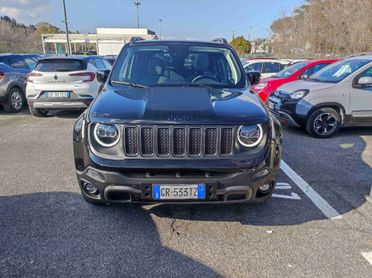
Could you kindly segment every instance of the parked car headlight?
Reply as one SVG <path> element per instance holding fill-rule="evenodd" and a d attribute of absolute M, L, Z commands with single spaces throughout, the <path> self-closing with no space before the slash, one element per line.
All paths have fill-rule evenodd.
<path fill-rule="evenodd" d="M 295 91 L 291 94 L 290 95 L 291 99 L 296 100 L 300 99 L 306 96 L 309 92 L 309 90 L 297 90 L 299 91 Z"/>
<path fill-rule="evenodd" d="M 260 83 L 256 85 L 255 88 L 255 89 L 260 90 L 264 89 L 268 84 L 266 83 Z"/>
<path fill-rule="evenodd" d="M 241 126 L 238 131 L 238 140 L 240 144 L 244 146 L 249 148 L 254 147 L 260 144 L 263 138 L 263 130 L 262 126 L 259 124 L 257 125 Z"/>
<path fill-rule="evenodd" d="M 116 125 L 100 124 L 96 124 L 95 128 L 94 129 L 94 137 L 95 139 L 101 146 L 106 147 L 111 147 L 115 146 L 118 142 L 120 138 L 120 133 L 119 129 Z"/>

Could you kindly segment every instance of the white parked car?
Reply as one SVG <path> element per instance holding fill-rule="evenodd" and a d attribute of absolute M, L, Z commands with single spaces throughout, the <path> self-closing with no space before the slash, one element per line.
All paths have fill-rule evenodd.
<path fill-rule="evenodd" d="M 351 126 L 372 126 L 372 55 L 368 54 L 366 55 L 351 57 L 329 65 L 310 76 L 309 80 L 301 80 L 285 84 L 277 89 L 270 97 L 268 101 L 268 107 L 277 117 L 283 121 L 292 125 L 305 128 L 310 135 L 320 138 L 328 138 L 336 134 L 340 127 Z"/>
<path fill-rule="evenodd" d="M 248 72 L 256 71 L 261 73 L 261 78 L 268 78 L 282 70 L 289 64 L 289 61 L 285 61 L 274 59 L 254 59 L 252 60 L 248 60 L 246 64 L 244 66 L 245 71 Z"/>
<path fill-rule="evenodd" d="M 111 66 L 105 59 L 99 56 L 67 56 L 59 57 L 49 57 L 40 59 L 32 72 L 28 74 L 27 78 L 26 95 L 30 111 L 34 116 L 41 117 L 46 116 L 49 110 L 56 109 L 84 109 L 88 107 L 91 102 L 96 96 L 102 84 L 97 79 L 97 72 L 102 71 L 104 75 L 109 73 Z"/>

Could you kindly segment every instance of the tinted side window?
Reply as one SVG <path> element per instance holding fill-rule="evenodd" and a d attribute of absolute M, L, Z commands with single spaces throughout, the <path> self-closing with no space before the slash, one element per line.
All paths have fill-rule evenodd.
<path fill-rule="evenodd" d="M 330 64 L 319 64 L 315 66 L 314 67 L 312 74 L 315 73 L 324 67 Z"/>
<path fill-rule="evenodd" d="M 112 67 L 112 65 L 105 59 L 103 59 L 101 60 L 104 65 L 105 68 L 110 70 Z"/>
<path fill-rule="evenodd" d="M 23 58 L 24 57 L 14 56 L 16 57 L 11 57 L 10 60 L 10 66 L 16 69 L 23 69 L 28 70 L 29 68 L 26 64 Z"/>
<path fill-rule="evenodd" d="M 279 72 L 282 68 L 281 69 L 281 65 L 280 63 L 270 62 L 266 62 L 262 64 L 264 65 L 263 66 L 262 73 L 274 73 Z"/>
<path fill-rule="evenodd" d="M 35 67 L 37 63 L 37 60 L 34 58 L 28 57 L 27 56 L 24 60 L 29 69 L 33 70 Z"/>
<path fill-rule="evenodd" d="M 99 70 L 104 70 L 106 69 L 102 61 L 100 60 L 102 59 L 94 59 L 94 63 L 95 67 Z"/>
<path fill-rule="evenodd" d="M 262 68 L 262 63 L 258 62 L 260 63 L 254 63 L 249 65 L 245 68 L 247 72 L 248 71 L 256 71 L 261 72 Z"/>
<path fill-rule="evenodd" d="M 9 65 L 10 61 L 9 63 L 9 58 L 7 57 L 0 57 L 0 61 L 1 63 L 5 63 L 5 64 Z"/>

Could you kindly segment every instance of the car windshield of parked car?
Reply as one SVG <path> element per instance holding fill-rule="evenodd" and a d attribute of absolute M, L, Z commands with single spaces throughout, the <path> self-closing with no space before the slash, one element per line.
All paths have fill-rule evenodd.
<path fill-rule="evenodd" d="M 283 70 L 272 76 L 274 78 L 284 78 L 288 77 L 292 75 L 301 69 L 309 64 L 309 62 L 300 62 L 288 67 Z"/>
<path fill-rule="evenodd" d="M 202 44 L 180 43 L 158 43 L 160 44 L 134 45 L 126 47 L 118 58 L 112 74 L 111 83 L 128 83 L 147 86 L 198 86 L 203 85 L 218 88 L 243 88 L 246 84 L 246 76 L 242 74 L 237 59 L 231 50 L 226 47 L 210 46 Z"/>
<path fill-rule="evenodd" d="M 350 59 L 348 60 L 344 60 L 334 64 L 325 67 L 316 73 L 312 75 L 309 80 L 311 81 L 336 83 L 341 81 L 348 76 L 371 61 L 367 59 Z"/>

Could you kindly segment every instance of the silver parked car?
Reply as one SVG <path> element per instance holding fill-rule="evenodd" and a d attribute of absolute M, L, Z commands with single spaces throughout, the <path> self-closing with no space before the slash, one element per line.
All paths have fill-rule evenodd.
<path fill-rule="evenodd" d="M 26 102 L 25 94 L 26 82 L 26 72 L 17 70 L 3 63 L 0 63 L 0 103 L 7 112 L 15 113 L 21 111 Z"/>
<path fill-rule="evenodd" d="M 347 126 L 372 126 L 372 54 L 351 57 L 329 65 L 311 76 L 308 80 L 304 80 L 288 83 L 280 87 L 270 97 L 268 101 L 268 108 L 281 120 L 292 125 L 305 128 L 310 135 L 320 138 L 328 138 L 336 134 L 340 127 Z"/>

